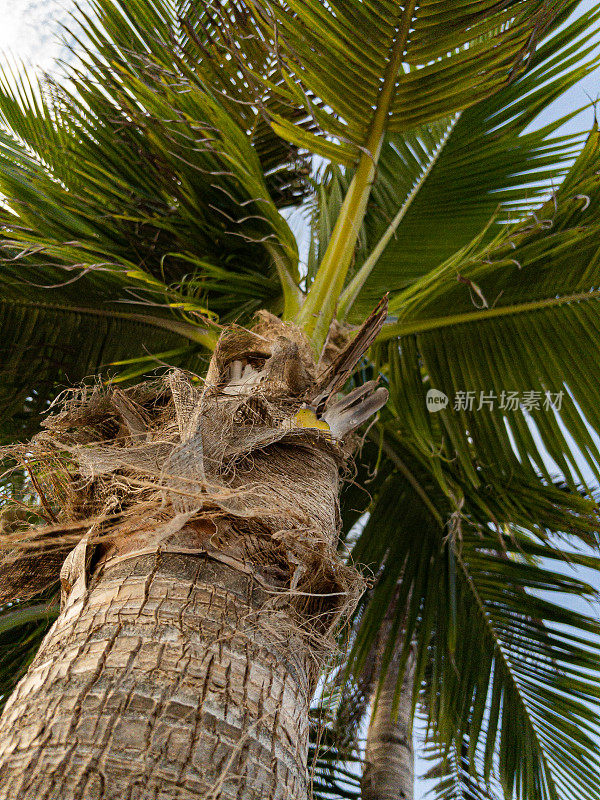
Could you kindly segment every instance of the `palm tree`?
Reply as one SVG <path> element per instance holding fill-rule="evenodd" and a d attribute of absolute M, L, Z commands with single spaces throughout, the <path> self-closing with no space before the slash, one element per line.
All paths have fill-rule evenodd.
<path fill-rule="evenodd" d="M 0 113 L 2 429 L 7 456 L 17 466 L 2 485 L 7 498 L 24 498 L 4 515 L 0 677 L 7 699 L 0 723 L 0 798 L 307 798 L 309 706 L 318 685 L 323 734 L 314 745 L 313 791 L 325 797 L 357 796 L 351 768 L 362 718 L 372 715 L 363 794 L 385 797 L 377 776 L 396 756 L 374 740 L 390 724 L 409 730 L 416 712 L 427 727 L 439 798 L 598 798 L 598 621 L 563 601 L 596 596 L 572 565 L 597 571 L 597 509 L 590 483 L 600 480 L 598 389 L 599 133 L 564 135 L 561 120 L 531 129 L 538 114 L 597 65 L 594 47 L 600 4 L 571 20 L 577 0 L 353 0 L 95 0 L 77 13 L 84 32 L 63 80 L 4 74 L 0 87 Z M 303 261 L 289 217 L 308 213 L 311 240 Z M 340 471 L 354 449 L 356 473 L 340 493 Z M 335 636 L 350 643 L 344 659 L 335 661 Z M 59 391 L 95 374 L 103 377 L 62 395 Z M 60 576 L 62 610 L 49 604 Z M 322 675 L 334 660 L 330 697 Z M 410 777 L 394 782 L 410 798 Z"/>

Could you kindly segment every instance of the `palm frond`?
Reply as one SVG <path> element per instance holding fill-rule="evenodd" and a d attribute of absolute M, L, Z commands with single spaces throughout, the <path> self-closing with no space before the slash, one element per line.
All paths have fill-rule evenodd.
<path fill-rule="evenodd" d="M 577 542 L 594 542 L 597 523 L 594 504 L 563 486 L 527 480 L 522 470 L 508 487 L 487 482 L 482 472 L 482 486 L 474 492 L 460 476 L 459 464 L 440 460 L 436 469 L 387 434 L 385 442 L 390 454 L 386 473 L 352 553 L 354 561 L 376 570 L 376 585 L 357 613 L 350 668 L 355 676 L 364 670 L 372 643 L 379 633 L 383 611 L 395 597 L 396 612 L 382 668 L 386 667 L 400 632 L 416 645 L 414 697 L 445 754 L 469 740 L 468 771 L 473 777 L 473 786 L 497 776 L 508 798 L 598 798 L 600 789 L 593 739 L 598 733 L 598 680 L 600 648 L 600 625 L 595 617 L 568 606 L 564 597 L 596 599 L 596 591 L 570 571 L 571 565 L 599 571 L 600 560 L 582 553 Z"/>
<path fill-rule="evenodd" d="M 95 0 L 89 4 L 92 13 L 79 12 L 85 22 L 86 41 L 83 48 L 77 47 L 73 55 L 85 61 L 94 76 L 100 77 L 107 63 L 113 62 L 116 52 L 123 56 L 144 54 L 170 72 L 175 68 L 187 83 L 206 88 L 221 103 L 228 114 L 248 136 L 252 147 L 259 159 L 268 189 L 278 206 L 294 205 L 305 197 L 308 190 L 309 161 L 292 145 L 275 134 L 269 123 L 269 114 L 280 113 L 299 127 L 311 127 L 304 111 L 278 99 L 265 83 L 280 86 L 284 83 L 272 40 L 262 37 L 256 25 L 251 4 L 244 0 L 180 0 L 176 2 L 137 0 L 125 3 L 112 0 Z"/>
<path fill-rule="evenodd" d="M 352 320 L 358 320 L 383 293 L 398 291 L 434 268 L 472 240 L 499 209 L 500 220 L 518 219 L 536 207 L 552 185 L 558 186 L 584 144 L 585 134 L 562 135 L 558 129 L 577 112 L 573 111 L 544 125 L 532 126 L 537 116 L 597 66 L 598 56 L 595 40 L 600 8 L 597 4 L 540 44 L 526 71 L 509 85 L 467 109 L 445 119 L 402 133 L 387 133 L 379 160 L 376 179 L 355 256 L 350 282 L 339 300 L 338 317 L 348 313 L 353 303 Z M 344 195 L 354 170 L 338 171 L 320 181 L 313 221 L 314 256 L 324 254 Z M 309 264 L 309 277 L 314 275 L 321 258 L 313 257 Z"/>
<path fill-rule="evenodd" d="M 267 0 L 254 4 L 264 30 L 275 38 L 287 75 L 288 97 L 305 103 L 317 124 L 338 140 L 335 145 L 342 158 L 336 159 L 356 168 L 340 210 L 326 250 L 296 319 L 309 338 L 317 354 L 322 348 L 354 255 L 357 240 L 364 220 L 386 131 L 409 130 L 473 104 L 516 76 L 532 54 L 538 39 L 569 6 L 570 2 L 549 4 L 543 0 L 515 3 L 511 0 L 491 6 L 486 0 L 457 9 L 446 0 L 379 3 L 314 2 L 306 3 L 293 0 Z M 334 161 L 331 139 L 320 149 L 321 138 L 300 133 L 287 120 L 276 119 L 275 130 L 293 142 Z"/>
<path fill-rule="evenodd" d="M 261 162 L 248 131 L 238 123 L 177 53 L 170 54 L 169 65 L 162 62 L 134 37 L 126 51 L 117 31 L 133 32 L 116 4 L 107 1 L 97 9 L 101 20 L 84 17 L 93 36 L 83 49 L 83 65 L 69 68 L 70 83 L 29 86 L 27 76 L 4 80 L 0 88 L 0 117 L 4 128 L 0 169 L 0 188 L 12 213 L 4 220 L 7 237 L 25 247 L 42 248 L 61 265 L 69 267 L 75 247 L 84 265 L 99 263 L 150 282 L 152 278 L 186 291 L 188 304 L 200 311 L 209 304 L 212 312 L 227 318 L 268 306 L 278 310 L 284 296 L 296 293 L 297 250 L 295 240 L 269 192 Z M 169 39 L 174 21 L 166 17 L 152 35 Z M 131 4 L 140 12 L 147 3 Z"/>
<path fill-rule="evenodd" d="M 460 750 L 454 746 L 450 753 L 446 753 L 434 742 L 427 743 L 423 753 L 423 758 L 429 762 L 434 762 L 424 776 L 426 780 L 435 782 L 426 795 L 428 800 L 504 800 L 504 792 L 490 780 L 485 784 L 471 773 L 467 756 L 468 750 L 468 741 L 464 741 Z"/>
<path fill-rule="evenodd" d="M 257 309 L 298 305 L 296 242 L 276 205 L 294 202 L 307 165 L 292 176 L 299 163 L 294 150 L 277 138 L 250 103 L 253 89 L 242 82 L 235 91 L 242 102 L 223 105 L 215 54 L 196 63 L 198 48 L 231 30 L 231 24 L 204 28 L 209 7 L 196 20 L 194 7 L 133 2 L 125 8 L 108 1 L 92 4 L 92 14 L 79 10 L 89 37 L 79 45 L 80 66 L 66 66 L 71 82 L 38 81 L 27 72 L 2 74 L 0 81 L 0 191 L 3 197 L 0 274 L 3 347 L 1 404 L 6 437 L 32 430 L 49 397 L 60 387 L 101 371 L 112 362 L 142 358 L 136 372 L 148 372 L 167 352 L 172 363 L 199 367 L 201 349 L 214 341 L 211 319 L 249 319 Z M 238 22 L 244 9 L 236 5 Z"/>
<path fill-rule="evenodd" d="M 12 603 L 0 609 L 0 709 L 2 708 L 18 682 L 25 673 L 36 653 L 42 640 L 58 615 L 58 608 L 55 598 L 45 596 L 32 601 Z"/>
<path fill-rule="evenodd" d="M 371 148 L 369 140 L 382 114 L 386 116 L 385 124 L 392 131 L 406 131 L 473 104 L 516 77 L 530 58 L 540 37 L 572 3 L 522 2 L 473 2 L 459 7 L 445 0 L 371 3 L 337 1 L 262 0 L 252 3 L 266 36 L 275 41 L 286 84 L 280 95 L 306 108 L 316 123 L 328 136 L 321 138 L 297 129 L 283 117 L 275 117 L 274 130 L 295 143 L 329 159 L 348 164 L 355 162 L 363 147 Z"/>
<path fill-rule="evenodd" d="M 313 723 L 313 735 L 314 739 L 309 748 L 309 761 L 311 772 L 311 787 L 313 800 L 360 800 L 360 776 L 361 762 L 357 756 L 339 749 L 335 741 L 331 739 L 328 730 L 318 723 Z"/>
<path fill-rule="evenodd" d="M 599 201 L 597 171 L 600 137 L 595 128 L 586 146 L 556 195 L 528 220 L 506 232 L 486 246 L 481 239 L 397 297 L 389 305 L 398 315 L 398 323 L 390 325 L 385 336 L 400 334 L 399 344 L 390 344 L 392 394 L 398 417 L 417 424 L 411 435 L 429 453 L 442 446 L 445 457 L 458 459 L 476 486 L 482 482 L 478 470 L 510 476 L 516 459 L 523 470 L 550 478 L 551 471 L 559 472 L 572 487 L 586 483 L 582 464 L 586 464 L 598 480 L 600 453 L 591 430 L 600 428 L 597 394 L 593 380 L 598 344 L 598 205 Z M 444 391 L 454 404 L 434 416 L 425 412 L 426 394 L 429 389 Z M 470 466 L 475 452 L 477 467 Z"/>
<path fill-rule="evenodd" d="M 62 389 L 94 376 L 110 377 L 123 372 L 114 362 L 134 358 L 141 374 L 148 374 L 167 362 L 200 372 L 207 360 L 206 348 L 169 329 L 172 320 L 152 316 L 122 311 L 122 307 L 95 305 L 89 297 L 80 304 L 65 304 L 64 297 L 44 296 L 29 300 L 6 295 L 0 301 L 0 411 L 2 418 L 0 429 L 0 442 L 4 443 L 29 437 L 37 432 L 41 419 L 50 402 Z"/>

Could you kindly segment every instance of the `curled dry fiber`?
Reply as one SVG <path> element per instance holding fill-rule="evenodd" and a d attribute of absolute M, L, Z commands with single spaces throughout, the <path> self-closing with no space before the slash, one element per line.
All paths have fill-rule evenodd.
<path fill-rule="evenodd" d="M 324 644 L 346 606 L 354 601 L 362 585 L 354 570 L 343 564 L 335 550 L 338 517 L 339 469 L 346 459 L 341 446 L 322 429 L 296 426 L 294 419 L 316 378 L 309 349 L 297 330 L 265 314 L 255 331 L 233 328 L 220 341 L 203 385 L 181 372 L 125 390 L 93 386 L 62 394 L 44 423 L 45 430 L 26 446 L 12 451 L 33 475 L 46 507 L 59 510 L 55 525 L 15 533 L 2 561 L 2 601 L 34 594 L 56 580 L 59 566 L 76 543 L 85 544 L 85 562 L 110 557 L 111 553 L 167 551 L 182 548 L 180 531 L 195 529 L 193 549 L 250 574 L 260 584 L 283 595 L 304 630 Z M 269 366 L 264 380 L 250 392 L 227 393 L 229 364 L 236 359 L 257 372 Z M 63 591 L 70 590 L 68 570 L 63 569 Z"/>
<path fill-rule="evenodd" d="M 336 394 L 386 314 L 384 307 L 330 363 L 317 366 L 300 331 L 264 313 L 253 331 L 232 327 L 220 339 L 203 383 L 178 371 L 162 380 L 124 390 L 95 386 L 63 395 L 51 411 L 41 435 L 11 454 L 29 470 L 47 516 L 58 515 L 51 526 L 6 533 L 0 578 L 5 600 L 31 595 L 61 576 L 62 610 L 27 673 L 8 700 L 0 721 L 0 800 L 302 800 L 308 800 L 308 708 L 324 659 L 333 652 L 336 629 L 362 589 L 362 579 L 338 555 L 340 469 L 346 462 L 343 437 L 382 405 L 388 393 L 367 383 L 339 400 Z"/>
<path fill-rule="evenodd" d="M 285 603 L 305 635 L 311 637 L 316 657 L 332 648 L 332 633 L 364 587 L 356 571 L 342 562 L 335 548 L 339 529 L 339 474 L 349 452 L 325 430 L 297 425 L 295 415 L 324 386 L 308 345 L 299 330 L 263 312 L 254 330 L 232 327 L 221 337 L 204 381 L 176 370 L 166 377 L 123 390 L 95 384 L 64 393 L 54 402 L 41 433 L 30 442 L 10 449 L 9 454 L 31 474 L 47 512 L 57 517 L 48 525 L 5 532 L 0 567 L 0 602 L 34 595 L 56 581 L 66 555 L 79 545 L 62 569 L 63 600 L 80 573 L 125 553 L 196 552 L 245 572 L 272 593 L 270 604 Z M 263 375 L 259 384 L 231 389 L 230 366 L 235 360 Z M 320 369 L 332 386 L 330 363 Z"/>

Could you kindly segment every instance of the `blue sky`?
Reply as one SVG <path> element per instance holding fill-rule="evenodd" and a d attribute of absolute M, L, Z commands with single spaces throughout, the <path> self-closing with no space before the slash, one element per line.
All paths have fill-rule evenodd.
<path fill-rule="evenodd" d="M 577 86 L 568 92 L 558 101 L 553 104 L 540 118 L 540 122 L 548 122 L 586 104 L 590 100 L 600 99 L 600 66 Z M 582 14 L 591 9 L 597 4 L 596 0 L 582 0 L 575 15 Z M 568 128 L 569 130 L 581 130 L 582 120 L 578 118 L 572 121 Z M 584 117 L 584 125 L 591 125 L 593 118 L 593 113 L 589 110 Z M 597 38 L 600 49 L 600 29 Z"/>
<path fill-rule="evenodd" d="M 44 69 L 51 69 L 56 58 L 65 55 L 65 51 L 57 36 L 60 26 L 68 21 L 74 3 L 66 0 L 0 0 L 0 52 L 8 53 L 30 64 L 40 66 Z"/>

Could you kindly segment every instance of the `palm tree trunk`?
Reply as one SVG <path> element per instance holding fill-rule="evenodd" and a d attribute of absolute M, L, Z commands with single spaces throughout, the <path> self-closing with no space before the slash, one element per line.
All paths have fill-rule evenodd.
<path fill-rule="evenodd" d="M 61 573 L 65 605 L 30 668 L 7 703 L 0 721 L 0 800 L 305 800 L 308 796 L 307 753 L 309 704 L 324 656 L 330 651 L 339 620 L 351 608 L 363 583 L 354 569 L 344 564 L 336 549 L 339 527 L 339 467 L 348 457 L 340 440 L 382 406 L 388 393 L 371 382 L 338 401 L 327 403 L 363 351 L 374 335 L 372 317 L 365 324 L 369 337 L 359 333 L 318 380 L 312 352 L 301 332 L 264 313 L 254 332 L 236 328 L 223 332 L 215 350 L 201 391 L 181 373 L 170 374 L 165 385 L 79 394 L 47 422 L 38 456 L 50 475 L 63 464 L 65 448 L 71 460 L 68 519 L 94 519 L 93 525 L 65 561 Z M 118 508 L 121 522 L 102 528 L 108 509 Z M 386 308 L 377 311 L 380 326 Z M 324 406 L 323 421 L 314 412 Z M 316 401 L 310 411 L 304 399 Z"/>
<path fill-rule="evenodd" d="M 376 704 L 374 691 L 373 696 L 374 708 L 370 720 L 365 751 L 365 760 L 361 785 L 361 800 L 414 800 L 414 757 L 412 739 L 412 722 L 411 705 L 414 675 L 414 663 L 410 657 L 403 677 L 402 688 L 397 713 L 393 711 L 394 698 L 399 672 L 399 646 L 386 672 Z"/>
<path fill-rule="evenodd" d="M 285 610 L 268 610 L 269 594 L 247 573 L 206 556 L 172 552 L 126 554 L 106 562 L 83 595 L 68 604 L 45 639 L 34 662 L 8 702 L 0 722 L 0 799 L 5 800 L 177 800 L 228 798 L 302 800 L 307 797 L 308 706 L 314 683 L 306 642 L 296 633 Z"/>

